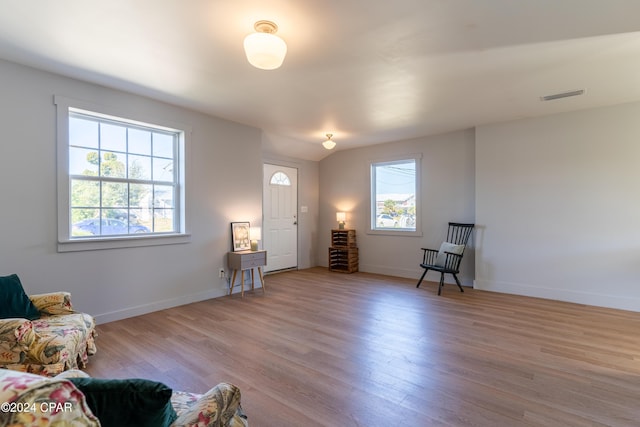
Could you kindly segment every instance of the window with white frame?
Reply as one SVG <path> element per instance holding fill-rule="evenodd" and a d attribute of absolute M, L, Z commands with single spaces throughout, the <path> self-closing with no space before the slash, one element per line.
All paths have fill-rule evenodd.
<path fill-rule="evenodd" d="M 291 182 L 289 178 L 284 172 L 278 171 L 272 175 L 272 176 L 270 180 L 270 184 L 275 185 L 290 186 Z"/>
<path fill-rule="evenodd" d="M 419 196 L 420 156 L 413 156 L 404 158 L 371 162 L 371 231 L 414 235 L 419 234 Z"/>
<path fill-rule="evenodd" d="M 59 243 L 71 242 L 140 239 L 163 236 L 184 235 L 184 154 L 185 134 L 183 130 L 137 121 L 71 106 L 66 102 L 56 102 L 58 106 L 59 124 L 64 130 L 58 134 L 59 194 Z"/>

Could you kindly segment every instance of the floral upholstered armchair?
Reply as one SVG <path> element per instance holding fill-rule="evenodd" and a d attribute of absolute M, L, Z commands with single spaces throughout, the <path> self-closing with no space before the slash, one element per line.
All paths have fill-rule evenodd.
<path fill-rule="evenodd" d="M 240 404 L 240 391 L 234 384 L 220 383 L 204 394 L 173 391 L 162 383 L 139 379 L 107 380 L 89 378 L 87 374 L 78 370 L 69 370 L 52 378 L 8 370 L 0 370 L 0 425 L 15 427 L 48 426 L 127 427 L 248 427 L 248 423 Z"/>
<path fill-rule="evenodd" d="M 0 368 L 29 372 L 49 376 L 56 375 L 64 370 L 85 367 L 89 355 L 95 354 L 96 350 L 94 341 L 95 333 L 95 320 L 89 314 L 73 311 L 70 292 L 57 292 L 27 296 L 17 275 L 13 275 L 0 277 Z"/>

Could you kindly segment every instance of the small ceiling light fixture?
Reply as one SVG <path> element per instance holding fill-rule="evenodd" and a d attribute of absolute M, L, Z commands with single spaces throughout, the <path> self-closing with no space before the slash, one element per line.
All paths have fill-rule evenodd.
<path fill-rule="evenodd" d="M 325 149 L 329 150 L 333 149 L 336 145 L 336 143 L 332 140 L 331 139 L 333 135 L 333 134 L 328 133 L 330 134 L 326 134 L 327 138 L 327 140 L 322 143 Z"/>
<path fill-rule="evenodd" d="M 279 68 L 283 62 L 287 52 L 287 45 L 281 38 L 275 35 L 278 28 L 276 24 L 270 21 L 262 20 L 255 23 L 254 28 L 256 32 L 248 35 L 244 40 L 244 47 L 247 59 L 250 64 L 257 68 L 265 70 L 271 70 Z"/>

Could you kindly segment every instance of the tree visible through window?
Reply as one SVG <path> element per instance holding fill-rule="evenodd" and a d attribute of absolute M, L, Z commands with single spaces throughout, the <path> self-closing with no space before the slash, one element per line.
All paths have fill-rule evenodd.
<path fill-rule="evenodd" d="M 416 158 L 373 163 L 371 165 L 371 186 L 372 190 L 371 225 L 371 230 L 391 230 L 415 232 L 417 213 L 416 209 L 417 203 L 418 163 Z"/>
<path fill-rule="evenodd" d="M 107 118 L 85 112 L 69 111 L 69 139 L 68 144 L 70 192 L 70 237 L 75 238 L 94 236 L 167 233 L 176 232 L 179 226 L 176 208 L 178 185 L 176 165 L 180 132 L 121 121 L 116 118 Z"/>

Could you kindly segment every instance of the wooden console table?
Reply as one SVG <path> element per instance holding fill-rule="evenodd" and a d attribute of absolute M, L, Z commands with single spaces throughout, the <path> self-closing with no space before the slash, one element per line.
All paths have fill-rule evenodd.
<path fill-rule="evenodd" d="M 251 289 L 254 290 L 254 273 L 253 269 L 257 268 L 262 287 L 263 293 L 265 289 L 264 279 L 261 267 L 266 265 L 267 254 L 265 250 L 251 251 L 228 252 L 228 266 L 233 272 L 228 294 L 231 295 L 233 290 L 238 271 L 241 271 L 241 296 L 244 297 L 244 276 L 245 270 L 251 270 Z"/>

